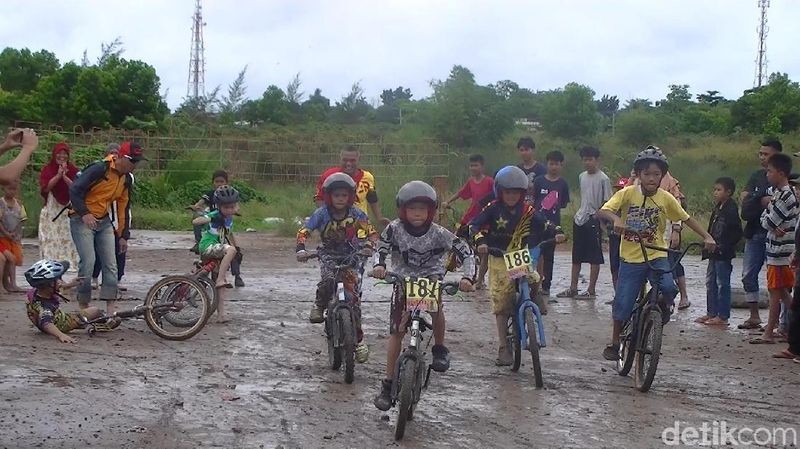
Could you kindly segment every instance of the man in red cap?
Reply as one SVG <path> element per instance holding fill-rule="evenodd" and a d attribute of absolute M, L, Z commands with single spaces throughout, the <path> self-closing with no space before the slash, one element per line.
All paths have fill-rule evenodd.
<path fill-rule="evenodd" d="M 117 158 L 110 155 L 101 161 L 89 165 L 74 182 L 70 188 L 70 199 L 71 203 L 70 220 L 71 234 L 79 256 L 79 277 L 83 279 L 78 287 L 77 299 L 81 308 L 88 307 L 91 297 L 91 279 L 96 257 L 100 259 L 103 275 L 102 285 L 100 289 L 100 299 L 107 301 L 107 313 L 114 313 L 114 302 L 118 295 L 118 281 L 115 248 L 115 231 L 109 211 L 115 201 L 117 209 L 112 212 L 118 222 L 116 232 L 119 239 L 119 252 L 126 252 L 130 233 L 130 213 L 129 194 L 133 182 L 132 173 L 140 162 L 146 160 L 140 145 L 132 142 L 124 142 L 120 146 Z"/>

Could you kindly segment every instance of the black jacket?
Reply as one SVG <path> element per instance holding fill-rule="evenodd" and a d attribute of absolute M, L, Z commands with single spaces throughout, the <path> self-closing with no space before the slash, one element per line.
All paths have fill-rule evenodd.
<path fill-rule="evenodd" d="M 736 252 L 736 247 L 741 239 L 743 232 L 737 206 L 733 199 L 729 199 L 724 203 L 717 206 L 712 214 L 708 227 L 708 231 L 717 243 L 717 246 L 713 254 L 703 250 L 703 259 L 728 260 L 735 258 Z"/>
<path fill-rule="evenodd" d="M 747 222 L 744 229 L 744 236 L 749 239 L 757 234 L 767 232 L 761 227 L 760 218 L 765 209 L 761 204 L 761 198 L 768 196 L 767 191 L 770 186 L 766 177 L 766 170 L 762 169 L 753 173 L 747 183 L 744 191 L 750 193 L 742 203 L 741 217 Z"/>

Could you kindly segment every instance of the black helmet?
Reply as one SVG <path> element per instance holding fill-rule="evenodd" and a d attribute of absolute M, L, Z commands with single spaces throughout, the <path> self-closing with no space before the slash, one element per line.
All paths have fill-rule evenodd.
<path fill-rule="evenodd" d="M 400 188 L 396 197 L 396 201 L 401 221 L 407 222 L 406 208 L 409 203 L 416 202 L 422 202 L 427 204 L 429 212 L 425 225 L 432 223 L 438 204 L 437 194 L 434 188 L 422 181 L 416 180 L 407 183 Z"/>
<path fill-rule="evenodd" d="M 664 173 L 668 172 L 669 165 L 666 157 L 660 148 L 649 144 L 645 149 L 639 152 L 634 162 L 634 168 L 637 172 L 641 170 L 643 163 L 647 161 L 652 162 L 656 162 L 661 168 Z"/>
<path fill-rule="evenodd" d="M 35 263 L 24 273 L 26 280 L 32 287 L 37 288 L 50 285 L 55 281 L 59 279 L 66 273 L 70 266 L 69 262 L 65 261 L 57 261 L 44 259 Z"/>
<path fill-rule="evenodd" d="M 356 185 L 355 181 L 350 176 L 342 172 L 329 175 L 323 182 L 324 200 L 328 207 L 332 205 L 331 193 L 335 190 L 342 189 L 347 189 L 350 196 L 348 203 L 348 205 L 352 205 L 355 201 Z"/>
<path fill-rule="evenodd" d="M 224 205 L 236 203 L 240 200 L 240 195 L 238 191 L 234 188 L 227 185 L 223 185 L 216 189 L 214 195 L 215 203 L 219 205 Z"/>
<path fill-rule="evenodd" d="M 505 189 L 514 189 L 527 191 L 530 183 L 530 180 L 523 170 L 516 166 L 506 166 L 498 171 L 494 179 L 494 190 L 496 198 L 500 200 L 500 192 Z"/>

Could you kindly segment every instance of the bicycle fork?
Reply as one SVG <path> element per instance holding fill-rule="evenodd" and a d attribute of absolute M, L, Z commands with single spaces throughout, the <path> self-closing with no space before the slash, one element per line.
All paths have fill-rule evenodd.
<path fill-rule="evenodd" d="M 528 295 L 524 295 L 521 299 L 522 299 L 520 307 L 517 308 L 517 314 L 518 334 L 520 337 L 521 346 L 528 343 L 528 336 L 527 327 L 525 323 L 525 309 L 530 308 L 533 312 L 536 323 L 538 335 L 538 343 L 540 348 L 546 347 L 546 338 L 544 329 L 542 316 L 539 308 L 535 302 Z M 520 283 L 521 291 L 529 291 L 527 280 L 523 279 Z"/>

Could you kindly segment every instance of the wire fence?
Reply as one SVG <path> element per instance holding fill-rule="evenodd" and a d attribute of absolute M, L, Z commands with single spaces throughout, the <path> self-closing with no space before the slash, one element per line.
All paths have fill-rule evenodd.
<path fill-rule="evenodd" d="M 147 175 L 190 173 L 207 170 L 224 169 L 238 179 L 272 182 L 306 182 L 316 179 L 326 168 L 339 163 L 340 151 L 349 145 L 360 149 L 360 166 L 387 180 L 401 180 L 413 177 L 430 177 L 448 174 L 453 158 L 448 145 L 426 140 L 413 143 L 386 141 L 381 138 L 369 141 L 359 140 L 362 136 L 355 137 L 351 140 L 330 141 L 327 136 L 311 137 L 304 135 L 283 137 L 261 138 L 222 135 L 206 136 L 157 135 L 153 133 L 118 129 L 100 129 L 84 130 L 79 127 L 70 131 L 58 128 L 36 129 L 41 138 L 47 142 L 64 139 L 77 154 L 89 148 L 105 147 L 108 143 L 135 140 L 143 146 L 148 162 L 137 172 Z"/>

